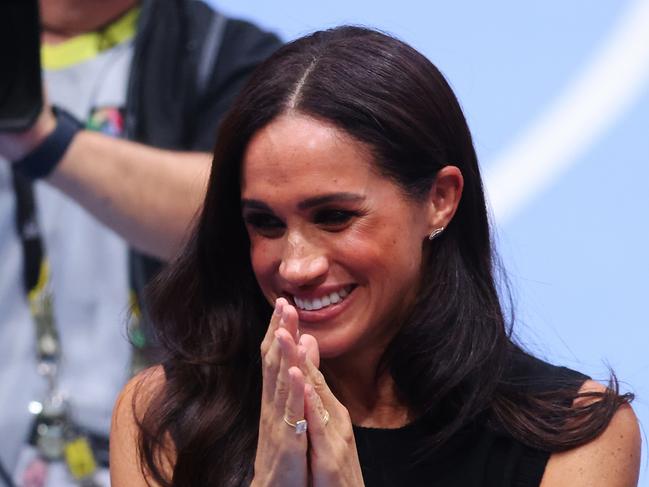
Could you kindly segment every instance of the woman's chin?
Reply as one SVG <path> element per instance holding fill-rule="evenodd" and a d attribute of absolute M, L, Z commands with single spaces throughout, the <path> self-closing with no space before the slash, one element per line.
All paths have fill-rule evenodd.
<path fill-rule="evenodd" d="M 321 330 L 312 330 L 307 327 L 300 326 L 299 334 L 306 335 L 311 335 L 317 343 L 318 351 L 320 358 L 335 358 L 346 352 L 348 345 L 340 340 L 340 338 L 335 337 L 329 332 L 324 332 Z"/>
<path fill-rule="evenodd" d="M 349 340 L 345 340 L 338 337 L 327 336 L 328 334 L 320 333 L 322 334 L 313 335 L 317 341 L 319 353 L 321 360 L 330 360 L 340 358 L 349 354 L 353 347 Z"/>

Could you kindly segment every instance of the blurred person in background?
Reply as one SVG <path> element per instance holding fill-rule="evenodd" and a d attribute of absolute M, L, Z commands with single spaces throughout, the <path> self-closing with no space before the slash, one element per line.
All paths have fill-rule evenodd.
<path fill-rule="evenodd" d="M 135 305 L 130 324 L 134 344 L 143 345 L 141 315 L 132 291 L 140 289 L 163 261 L 176 252 L 203 198 L 217 125 L 252 69 L 280 45 L 277 37 L 246 22 L 229 19 L 198 0 L 49 0 L 40 2 L 42 34 L 42 62 L 47 103 L 34 125 L 23 133 L 0 133 L 0 383 L 0 483 L 24 485 L 107 485 L 107 438 L 113 401 L 132 370 L 139 368 L 142 357 L 133 353 L 124 329 L 130 306 Z"/>

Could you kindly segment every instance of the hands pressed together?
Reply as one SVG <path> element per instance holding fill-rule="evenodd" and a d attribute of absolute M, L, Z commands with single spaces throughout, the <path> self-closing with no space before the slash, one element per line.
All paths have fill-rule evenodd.
<path fill-rule="evenodd" d="M 352 425 L 348 411 L 333 395 L 319 369 L 319 351 L 315 338 L 309 335 L 299 336 L 297 311 L 286 299 L 279 298 L 261 347 L 263 384 L 258 445 L 254 468 L 253 487 L 277 486 L 297 487 L 362 486 L 363 482 L 355 444 Z M 307 431 L 300 433 L 295 425 L 304 419 L 308 423 Z"/>

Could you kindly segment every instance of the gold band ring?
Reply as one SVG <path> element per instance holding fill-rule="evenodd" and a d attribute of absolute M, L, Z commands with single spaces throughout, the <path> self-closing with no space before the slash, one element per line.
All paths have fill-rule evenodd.
<path fill-rule="evenodd" d="M 330 413 L 326 410 L 324 410 L 324 414 L 322 418 L 323 425 L 326 426 L 328 423 L 330 419 Z"/>

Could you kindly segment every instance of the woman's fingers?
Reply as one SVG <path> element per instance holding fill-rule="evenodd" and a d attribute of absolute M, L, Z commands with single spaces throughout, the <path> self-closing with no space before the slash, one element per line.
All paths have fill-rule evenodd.
<path fill-rule="evenodd" d="M 320 360 L 319 349 L 316 339 L 312 335 L 304 334 L 300 335 L 298 344 L 302 346 L 306 351 L 307 357 L 316 368 L 319 368 L 320 364 Z"/>
<path fill-rule="evenodd" d="M 281 327 L 276 330 L 275 335 L 279 344 L 281 352 L 282 358 L 289 361 L 290 366 L 294 366 L 298 365 L 298 347 L 289 332 L 285 328 Z"/>
<path fill-rule="evenodd" d="M 269 404 L 273 402 L 275 397 L 275 392 L 278 374 L 280 369 L 281 359 L 281 348 L 278 338 L 277 340 L 273 334 L 273 339 L 266 354 L 262 358 L 262 376 L 263 380 L 262 393 L 263 403 Z"/>
<path fill-rule="evenodd" d="M 261 348 L 263 363 L 263 393 L 258 444 L 255 462 L 255 478 L 267 484 L 270 478 L 272 485 L 313 486 L 332 486 L 363 485 L 355 445 L 351 421 L 346 410 L 337 400 L 326 383 L 324 377 L 315 364 L 319 364 L 319 349 L 314 337 L 307 335 L 299 338 L 298 327 L 299 318 L 296 309 L 284 299 L 279 299 Z M 308 478 L 307 456 L 311 471 Z M 307 437 L 309 451 L 307 455 Z"/>
<path fill-rule="evenodd" d="M 277 375 L 276 397 L 270 402 L 262 404 L 258 442 L 254 468 L 255 476 L 252 485 L 269 485 L 306 487 L 308 482 L 307 439 L 304 417 L 304 375 L 298 367 L 286 367 L 286 361 L 280 351 L 280 369 Z M 285 400 L 280 398 L 284 396 L 282 391 L 286 389 Z M 274 340 L 278 347 L 280 341 Z"/>
<path fill-rule="evenodd" d="M 278 328 L 283 312 L 284 307 L 288 304 L 287 300 L 284 298 L 278 298 L 275 302 L 274 310 L 270 322 L 263 340 L 260 347 L 262 358 L 267 354 L 271 347 L 274 337 L 274 331 Z"/>
<path fill-rule="evenodd" d="M 278 375 L 280 371 L 282 356 L 280 341 L 277 337 L 278 330 L 283 330 L 281 333 L 284 338 L 289 337 L 291 341 L 290 332 L 285 330 L 287 318 L 286 309 L 290 304 L 283 298 L 277 298 L 275 307 L 266 335 L 261 345 L 263 388 L 262 394 L 265 401 L 270 402 L 274 401 L 276 391 Z M 289 357 L 288 366 L 295 365 L 297 351 Z"/>
<path fill-rule="evenodd" d="M 259 480 L 259 485 L 286 485 L 302 487 L 307 485 L 307 438 L 305 429 L 298 435 L 298 425 L 301 431 L 306 423 L 304 419 L 304 373 L 296 366 L 299 361 L 304 361 L 304 352 L 300 352 L 297 347 L 297 311 L 283 298 L 278 298 L 266 334 L 261 345 L 263 384 L 261 412 L 257 450 L 254 464 L 255 480 Z"/>
<path fill-rule="evenodd" d="M 286 329 L 280 327 L 275 332 L 276 340 L 279 346 L 281 359 L 276 378 L 274 401 L 277 409 L 282 410 L 287 400 L 290 389 L 289 369 L 294 366 L 298 365 L 298 350 L 292 337 Z"/>
<path fill-rule="evenodd" d="M 320 389 L 326 393 L 318 393 L 315 387 L 307 381 L 305 385 L 305 416 L 308 422 L 310 480 L 313 487 L 358 487 L 364 484 L 356 447 L 352 423 L 348 412 L 333 396 L 325 384 L 326 389 Z"/>
<path fill-rule="evenodd" d="M 304 374 L 308 383 L 311 384 L 316 394 L 320 397 L 325 409 L 327 409 L 332 416 L 336 416 L 340 404 L 339 402 L 327 384 L 323 374 L 312 362 L 307 355 L 308 352 L 306 350 L 297 356 L 306 357 L 300 363 L 300 367 Z M 298 348 L 304 348 L 301 344 Z"/>
<path fill-rule="evenodd" d="M 352 423 L 347 411 L 341 404 L 334 407 L 328 407 L 312 385 L 307 382 L 305 386 L 305 414 L 308 424 L 310 479 L 312 487 L 358 487 L 364 484 L 356 447 Z"/>
<path fill-rule="evenodd" d="M 330 413 L 324 406 L 322 401 L 312 385 L 308 383 L 304 385 L 305 413 L 305 418 L 307 419 L 309 427 L 309 437 L 311 441 L 315 441 L 325 433 L 325 429 L 330 419 Z"/>
<path fill-rule="evenodd" d="M 287 397 L 284 410 L 284 420 L 287 427 L 295 428 L 295 434 L 301 434 L 306 432 L 305 422 L 303 423 L 305 419 L 305 396 L 304 398 L 305 386 L 304 375 L 298 367 L 293 366 L 288 369 L 289 384 Z"/>
<path fill-rule="evenodd" d="M 293 340 L 297 345 L 299 338 L 299 330 L 298 332 L 299 319 L 297 311 L 294 306 L 287 302 L 283 305 L 282 314 L 282 322 L 281 326 L 285 328 L 290 334 Z"/>

